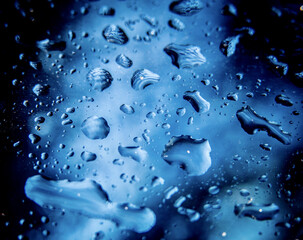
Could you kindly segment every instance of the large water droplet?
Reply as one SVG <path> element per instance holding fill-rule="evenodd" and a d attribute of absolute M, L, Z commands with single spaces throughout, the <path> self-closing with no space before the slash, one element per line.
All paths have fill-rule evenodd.
<path fill-rule="evenodd" d="M 191 16 L 199 12 L 203 8 L 203 4 L 201 0 L 178 0 L 180 1 L 175 1 L 170 4 L 169 8 L 172 12 L 182 16 Z"/>
<path fill-rule="evenodd" d="M 190 136 L 186 136 L 182 135 L 183 136 L 176 136 L 172 137 L 169 142 L 165 147 L 165 149 L 162 154 L 163 159 L 170 164 L 175 164 L 179 166 L 187 172 L 191 176 L 197 176 L 202 175 L 208 170 L 211 165 L 211 160 L 210 155 L 211 149 L 208 140 L 204 139 L 194 139 Z"/>
<path fill-rule="evenodd" d="M 288 64 L 280 62 L 278 60 L 275 56 L 271 55 L 267 57 L 267 58 L 269 62 L 272 66 L 275 71 L 276 71 L 281 75 L 286 75 L 288 71 Z"/>
<path fill-rule="evenodd" d="M 280 104 L 284 106 L 288 106 L 287 107 L 293 106 L 293 102 L 290 99 L 290 98 L 283 94 L 279 94 L 281 95 L 277 95 L 275 98 L 275 101 L 279 104 Z"/>
<path fill-rule="evenodd" d="M 45 85 L 37 84 L 32 88 L 34 89 L 32 89 L 35 95 L 38 96 L 43 96 L 48 94 L 49 92 L 49 90 L 50 86 L 46 84 Z"/>
<path fill-rule="evenodd" d="M 164 50 L 171 58 L 174 65 L 179 68 L 191 68 L 195 66 L 198 66 L 206 62 L 206 58 L 201 54 L 201 49 L 197 46 L 186 44 L 187 45 L 182 45 L 171 43 L 164 48 Z"/>
<path fill-rule="evenodd" d="M 274 138 L 275 138 L 284 144 L 289 145 L 291 142 L 290 135 L 284 132 L 280 129 L 280 125 L 277 124 L 272 122 L 269 122 L 266 118 L 259 115 L 249 106 L 247 106 L 237 111 L 237 117 L 241 124 L 241 127 L 249 134 L 254 134 L 258 131 L 265 131 L 269 134 L 268 135 Z"/>
<path fill-rule="evenodd" d="M 87 80 L 93 88 L 95 90 L 102 91 L 110 86 L 113 79 L 111 75 L 107 70 L 97 67 L 89 71 L 87 75 Z"/>
<path fill-rule="evenodd" d="M 109 127 L 107 122 L 103 117 L 91 116 L 84 120 L 81 126 L 81 129 L 85 136 L 91 139 L 102 139 L 106 138 L 110 131 L 110 127 Z"/>
<path fill-rule="evenodd" d="M 251 204 L 236 204 L 234 209 L 234 213 L 240 217 L 244 216 L 253 218 L 254 219 L 262 221 L 263 220 L 271 220 L 276 216 L 279 211 L 279 207 L 273 203 L 271 204 L 266 204 L 262 205 L 256 204 L 249 203 Z"/>
<path fill-rule="evenodd" d="M 201 112 L 203 113 L 209 111 L 210 107 L 210 103 L 207 101 L 201 96 L 199 91 L 195 90 L 193 91 L 186 91 L 184 94 L 183 98 L 191 103 L 196 112 Z"/>
<path fill-rule="evenodd" d="M 140 147 L 138 146 L 128 146 L 126 147 L 120 146 L 119 145 L 118 150 L 121 156 L 125 157 L 129 157 L 138 162 L 142 162 L 145 161 L 148 155 L 146 151 Z"/>
<path fill-rule="evenodd" d="M 150 71 L 146 69 L 139 69 L 141 70 L 137 70 L 133 75 L 131 79 L 131 85 L 133 89 L 138 90 L 142 90 L 146 88 L 148 86 L 152 84 L 156 83 L 160 81 L 160 76 L 157 74 Z"/>
<path fill-rule="evenodd" d="M 153 211 L 145 207 L 138 207 L 128 203 L 122 204 L 110 201 L 107 194 L 99 184 L 92 180 L 86 179 L 79 181 L 57 180 L 57 181 L 43 179 L 40 175 L 36 175 L 27 179 L 25 186 L 25 193 L 27 197 L 42 207 L 46 207 L 52 209 L 60 209 L 86 216 L 90 218 L 105 219 L 110 220 L 117 224 L 122 229 L 128 229 L 140 233 L 149 231 L 154 226 L 156 221 L 156 217 Z"/>
<path fill-rule="evenodd" d="M 124 31 L 119 26 L 112 24 L 111 24 L 104 29 L 102 33 L 103 36 L 108 42 L 117 44 L 122 45 L 127 43 L 128 42 L 128 38 Z"/>
<path fill-rule="evenodd" d="M 125 68 L 129 68 L 131 67 L 133 63 L 131 59 L 125 55 L 123 54 L 121 54 L 117 56 L 116 59 L 116 63 Z"/>
<path fill-rule="evenodd" d="M 236 49 L 236 45 L 239 43 L 240 35 L 236 35 L 238 36 L 229 37 L 224 40 L 220 43 L 220 49 L 223 54 L 228 57 L 229 57 L 235 53 Z"/>

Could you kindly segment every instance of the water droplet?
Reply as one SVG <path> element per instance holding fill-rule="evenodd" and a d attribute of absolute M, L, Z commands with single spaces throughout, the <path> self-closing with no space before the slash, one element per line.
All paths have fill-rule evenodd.
<path fill-rule="evenodd" d="M 154 112 L 151 112 L 147 113 L 146 117 L 149 119 L 154 119 L 156 117 L 156 113 Z"/>
<path fill-rule="evenodd" d="M 130 115 L 134 113 L 135 111 L 133 107 L 129 105 L 125 104 L 123 104 L 120 106 L 120 110 L 126 114 L 129 114 Z"/>
<path fill-rule="evenodd" d="M 129 68 L 131 67 L 133 63 L 131 59 L 125 55 L 123 54 L 121 54 L 117 56 L 116 59 L 116 63 L 125 68 Z"/>
<path fill-rule="evenodd" d="M 120 146 L 119 145 L 118 150 L 121 156 L 125 157 L 129 157 L 138 162 L 142 162 L 145 161 L 148 155 L 146 151 L 140 147 L 138 146 L 128 146 L 126 147 Z"/>
<path fill-rule="evenodd" d="M 111 24 L 104 29 L 102 33 L 103 36 L 108 42 L 120 45 L 123 45 L 127 43 L 128 42 L 128 38 L 124 31 L 119 26 L 112 24 Z"/>
<path fill-rule="evenodd" d="M 35 134 L 29 134 L 28 137 L 30 140 L 32 144 L 37 144 L 41 139 L 41 137 Z"/>
<path fill-rule="evenodd" d="M 110 86 L 113 79 L 110 73 L 107 70 L 99 68 L 95 68 L 89 71 L 87 75 L 87 80 L 93 88 L 95 90 L 102 91 Z"/>
<path fill-rule="evenodd" d="M 236 9 L 235 5 L 231 4 L 229 4 L 225 5 L 222 9 L 222 14 L 225 15 L 233 16 L 237 16 L 237 7 Z"/>
<path fill-rule="evenodd" d="M 274 138 L 275 138 L 281 142 L 286 145 L 289 145 L 291 142 L 290 135 L 285 133 L 280 129 L 280 125 L 276 124 L 277 123 L 270 122 L 265 118 L 257 114 L 250 106 L 247 106 L 237 111 L 237 117 L 241 124 L 241 127 L 249 134 L 254 134 L 258 131 L 265 131 L 269 134 L 268 135 Z"/>
<path fill-rule="evenodd" d="M 110 131 L 110 127 L 109 127 L 107 122 L 103 117 L 91 116 L 84 120 L 81 126 L 81 129 L 84 135 L 89 138 L 92 139 L 102 139 L 106 138 Z"/>
<path fill-rule="evenodd" d="M 220 43 L 220 49 L 223 54 L 228 57 L 232 56 L 235 53 L 236 49 L 236 45 L 239 43 L 240 35 L 236 35 L 238 36 L 229 37 L 224 40 Z"/>
<path fill-rule="evenodd" d="M 48 39 L 43 39 L 45 40 L 38 41 L 36 42 L 36 46 L 40 49 L 44 51 L 63 51 L 66 47 L 66 43 L 65 41 L 61 41 L 55 42 Z"/>
<path fill-rule="evenodd" d="M 148 86 L 152 84 L 156 83 L 160 81 L 160 76 L 157 74 L 150 71 L 146 69 L 142 69 L 135 71 L 131 79 L 131 85 L 133 89 L 138 90 L 142 90 L 146 88 Z"/>
<path fill-rule="evenodd" d="M 201 0 L 178 0 L 180 1 L 175 1 L 170 4 L 169 9 L 174 13 L 183 16 L 191 16 L 200 12 L 203 7 L 203 4 Z"/>
<path fill-rule="evenodd" d="M 113 162 L 114 166 L 115 165 L 121 166 L 124 165 L 124 161 L 121 159 L 114 159 Z"/>
<path fill-rule="evenodd" d="M 202 175 L 208 170 L 211 165 L 211 160 L 210 155 L 211 149 L 208 140 L 204 139 L 194 139 L 190 136 L 186 136 L 182 135 L 183 136 L 175 136 L 171 138 L 169 142 L 165 147 L 165 149 L 162 154 L 163 159 L 170 164 L 175 164 L 179 166 L 184 170 L 191 176 L 197 176 Z"/>
<path fill-rule="evenodd" d="M 44 153 L 41 153 L 41 158 L 42 160 L 46 160 L 48 158 L 48 154 L 46 152 L 42 152 Z"/>
<path fill-rule="evenodd" d="M 32 88 L 34 89 L 32 89 L 35 95 L 38 96 L 43 96 L 48 94 L 49 92 L 49 90 L 50 86 L 46 84 L 45 85 L 37 84 Z"/>
<path fill-rule="evenodd" d="M 279 104 L 280 104 L 284 106 L 288 106 L 287 107 L 293 106 L 293 102 L 290 99 L 290 98 L 283 94 L 279 94 L 281 95 L 277 95 L 275 98 L 275 101 Z"/>
<path fill-rule="evenodd" d="M 240 216 L 238 217 L 243 217 L 243 216 L 252 218 L 260 221 L 267 220 L 271 220 L 277 215 L 279 211 L 279 207 L 273 203 L 271 204 L 265 204 L 263 205 L 259 204 L 255 204 L 249 203 L 251 204 L 236 204 L 234 210 L 235 215 Z"/>
<path fill-rule="evenodd" d="M 234 101 L 238 101 L 238 94 L 236 93 L 230 92 L 232 93 L 228 93 L 227 95 L 227 99 L 230 100 Z"/>
<path fill-rule="evenodd" d="M 176 114 L 179 116 L 184 116 L 186 112 L 186 109 L 184 108 L 179 108 L 176 110 Z"/>
<path fill-rule="evenodd" d="M 241 189 L 240 191 L 240 195 L 244 197 L 246 197 L 250 195 L 250 192 L 246 189 Z"/>
<path fill-rule="evenodd" d="M 88 161 L 92 161 L 96 160 L 97 156 L 96 154 L 88 151 L 83 151 L 81 154 L 81 156 L 82 160 L 88 162 Z"/>
<path fill-rule="evenodd" d="M 267 151 L 271 151 L 272 149 L 272 148 L 269 144 L 265 143 L 261 143 L 260 146 L 261 148 Z"/>
<path fill-rule="evenodd" d="M 35 122 L 40 124 L 44 123 L 45 119 L 44 117 L 36 117 L 34 120 Z"/>
<path fill-rule="evenodd" d="M 174 202 L 174 207 L 178 208 L 185 202 L 186 198 L 187 197 L 181 196 Z"/>
<path fill-rule="evenodd" d="M 158 22 L 155 17 L 152 17 L 146 14 L 142 14 L 141 13 L 140 18 L 150 25 L 150 26 L 155 27 L 157 27 L 158 23 Z"/>
<path fill-rule="evenodd" d="M 46 207 L 52 209 L 60 209 L 86 216 L 90 218 L 105 219 L 113 221 L 121 229 L 126 229 L 141 233 L 149 231 L 156 224 L 156 218 L 154 213 L 151 209 L 144 207 L 138 207 L 129 203 L 121 204 L 110 201 L 108 195 L 99 184 L 92 180 L 86 179 L 79 181 L 57 180 L 58 181 L 44 179 L 40 175 L 36 175 L 27 179 L 25 186 L 25 193 L 27 197 L 42 207 Z"/>
<path fill-rule="evenodd" d="M 64 120 L 60 123 L 64 126 L 69 125 L 73 123 L 74 122 L 70 119 L 65 119 L 67 120 Z"/>
<path fill-rule="evenodd" d="M 154 187 L 161 185 L 165 184 L 164 183 L 164 179 L 160 177 L 154 176 L 152 179 L 151 186 Z"/>
<path fill-rule="evenodd" d="M 173 18 L 168 21 L 168 25 L 172 28 L 179 31 L 183 31 L 185 29 L 185 25 L 180 19 L 176 18 Z"/>
<path fill-rule="evenodd" d="M 186 91 L 184 94 L 183 98 L 188 101 L 189 101 L 192 106 L 195 110 L 196 112 L 200 112 L 204 113 L 208 111 L 209 111 L 210 107 L 210 103 L 203 98 L 202 97 L 200 94 L 200 92 L 196 90 L 192 91 Z"/>
<path fill-rule="evenodd" d="M 200 218 L 200 213 L 192 209 L 181 207 L 178 208 L 178 213 L 182 215 L 184 215 L 188 217 L 190 222 L 194 222 L 199 220 Z"/>
<path fill-rule="evenodd" d="M 101 6 L 98 12 L 99 15 L 104 16 L 114 16 L 115 14 L 115 9 L 111 7 L 106 6 L 102 6 L 102 8 Z"/>
<path fill-rule="evenodd" d="M 182 45 L 171 43 L 164 48 L 164 51 L 170 56 L 172 60 L 172 64 L 179 68 L 191 68 L 195 66 L 198 66 L 205 63 L 206 62 L 206 58 L 201 54 L 201 49 L 197 46 L 186 44 L 187 45 Z"/>
<path fill-rule="evenodd" d="M 214 195 L 218 194 L 220 190 L 218 186 L 211 186 L 210 188 L 209 186 L 208 192 L 213 195 Z"/>
<path fill-rule="evenodd" d="M 271 55 L 267 57 L 267 58 L 269 62 L 272 66 L 274 70 L 278 72 L 278 73 L 282 75 L 286 75 L 288 71 L 288 64 L 280 62 L 278 60 L 275 56 Z"/>
<path fill-rule="evenodd" d="M 167 188 L 164 192 L 164 196 L 166 200 L 168 200 L 175 194 L 179 191 L 179 188 L 176 186 L 171 186 Z"/>

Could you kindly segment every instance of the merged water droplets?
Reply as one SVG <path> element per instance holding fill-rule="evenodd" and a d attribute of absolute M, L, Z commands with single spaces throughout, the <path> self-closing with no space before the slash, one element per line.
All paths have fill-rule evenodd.
<path fill-rule="evenodd" d="M 257 114 L 250 106 L 247 106 L 237 111 L 237 117 L 241 124 L 241 127 L 249 134 L 253 134 L 257 132 L 258 131 L 265 131 L 269 134 L 268 135 L 274 138 L 275 138 L 284 144 L 287 145 L 291 143 L 290 136 L 290 135 L 284 132 L 280 129 L 280 125 L 276 124 L 277 123 L 270 122 L 265 118 Z"/>
<path fill-rule="evenodd" d="M 102 33 L 103 36 L 108 42 L 120 45 L 123 45 L 127 43 L 128 42 L 128 38 L 123 29 L 116 25 L 112 24 L 111 24 L 104 29 Z"/>
<path fill-rule="evenodd" d="M 271 55 L 267 57 L 267 58 L 269 62 L 273 67 L 273 69 L 279 73 L 281 75 L 286 75 L 288 71 L 288 64 L 281 62 L 279 62 L 277 58 L 275 56 Z"/>
<path fill-rule="evenodd" d="M 103 117 L 91 116 L 84 120 L 82 124 L 81 125 L 81 130 L 85 136 L 89 138 L 90 139 L 102 139 L 106 138 L 110 131 L 110 127 L 109 127 L 107 122 Z"/>
<path fill-rule="evenodd" d="M 182 136 L 175 136 L 171 138 L 169 142 L 165 147 L 165 149 L 162 154 L 163 159 L 170 164 L 175 164 L 179 166 L 189 174 L 189 176 L 196 176 L 203 175 L 208 170 L 211 165 L 211 160 L 210 155 L 211 149 L 208 140 L 204 139 L 194 139 L 190 136 L 180 135 Z"/>
<path fill-rule="evenodd" d="M 182 16 L 191 16 L 199 12 L 200 12 L 203 7 L 203 4 L 201 0 L 178 0 L 180 1 L 175 1 L 170 4 L 169 8 L 172 12 Z"/>
<path fill-rule="evenodd" d="M 105 219 L 113 221 L 121 229 L 128 229 L 140 233 L 149 231 L 156 224 L 156 217 L 154 213 L 151 209 L 144 207 L 138 207 L 129 203 L 121 204 L 110 201 L 108 195 L 99 184 L 92 180 L 88 179 L 84 179 L 83 181 L 53 180 L 47 180 L 38 175 L 36 175 L 27 179 L 25 186 L 25 193 L 27 197 L 42 207 L 67 211 L 85 216 L 90 218 Z"/>
<path fill-rule="evenodd" d="M 186 91 L 183 96 L 184 99 L 190 102 L 193 107 L 194 108 L 196 112 L 200 112 L 204 113 L 208 111 L 209 111 L 210 107 L 210 103 L 207 101 L 201 96 L 199 91 L 195 90 L 193 91 Z"/>
<path fill-rule="evenodd" d="M 133 89 L 138 90 L 142 90 L 146 88 L 148 86 L 152 84 L 156 83 L 160 81 L 160 77 L 158 74 L 154 73 L 149 70 L 145 69 L 139 69 L 141 70 L 137 70 L 133 75 L 131 79 L 131 85 Z"/>
<path fill-rule="evenodd" d="M 118 150 L 121 156 L 126 157 L 128 157 L 138 162 L 142 162 L 145 161 L 148 155 L 148 154 L 145 150 L 138 146 L 129 146 L 123 147 L 125 146 L 120 146 L 119 145 Z"/>
<path fill-rule="evenodd" d="M 281 95 L 277 95 L 275 98 L 275 101 L 279 104 L 283 105 L 284 106 L 290 107 L 293 106 L 293 103 L 289 97 L 283 94 L 279 94 Z"/>
<path fill-rule="evenodd" d="M 171 58 L 174 65 L 179 68 L 191 68 L 195 66 L 198 66 L 205 63 L 206 62 L 206 58 L 202 55 L 201 50 L 198 46 L 191 45 L 187 44 L 186 45 L 182 45 L 171 43 L 164 48 L 164 50 Z"/>
<path fill-rule="evenodd" d="M 236 35 L 238 36 L 229 37 L 224 40 L 220 43 L 220 49 L 223 54 L 228 57 L 232 56 L 235 53 L 237 44 L 239 43 L 240 35 Z"/>
<path fill-rule="evenodd" d="M 273 204 L 265 204 L 263 205 L 259 204 L 255 204 L 249 203 L 251 204 L 236 204 L 234 209 L 234 213 L 238 216 L 241 217 L 246 216 L 244 217 L 249 217 L 260 221 L 267 220 L 271 220 L 278 214 L 280 209 L 279 208 L 276 204 L 272 203 Z"/>
<path fill-rule="evenodd" d="M 95 90 L 102 91 L 110 86 L 113 80 L 112 76 L 111 75 L 107 70 L 97 67 L 89 71 L 87 75 L 87 80 L 93 88 Z"/>

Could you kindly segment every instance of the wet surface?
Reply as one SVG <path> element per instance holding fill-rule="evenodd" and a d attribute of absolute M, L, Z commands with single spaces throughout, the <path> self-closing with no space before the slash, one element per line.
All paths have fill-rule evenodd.
<path fill-rule="evenodd" d="M 2 84 L 0 98 L 1 176 L 0 239 L 222 239 L 302 239 L 303 194 L 302 185 L 302 106 L 303 96 L 302 85 L 303 8 L 298 1 L 258 1 L 254 2 L 217 0 L 145 1 L 99 1 L 20 0 L 4 2 L 0 8 L 1 56 L 0 73 Z"/>

